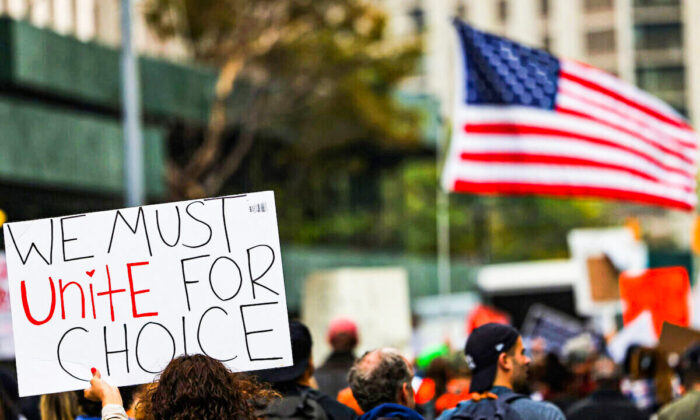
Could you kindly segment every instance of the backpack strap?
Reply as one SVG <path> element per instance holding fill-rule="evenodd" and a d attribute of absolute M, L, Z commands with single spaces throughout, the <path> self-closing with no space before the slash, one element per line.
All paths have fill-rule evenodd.
<path fill-rule="evenodd" d="M 516 393 L 511 393 L 513 394 L 510 394 L 506 397 L 502 399 L 505 403 L 510 405 L 511 404 L 515 401 L 520 399 L 529 398 L 525 395 Z"/>

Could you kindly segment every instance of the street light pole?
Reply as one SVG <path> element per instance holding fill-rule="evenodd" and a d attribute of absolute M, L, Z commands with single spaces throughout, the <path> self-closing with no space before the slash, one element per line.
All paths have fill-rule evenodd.
<path fill-rule="evenodd" d="M 124 144 L 124 166 L 125 196 L 126 206 L 131 207 L 143 205 L 144 200 L 144 181 L 143 146 L 141 126 L 141 117 L 139 87 L 137 61 L 133 49 L 131 27 L 133 7 L 133 0 L 121 0 L 121 24 L 122 42 L 121 65 L 121 79 Z"/>

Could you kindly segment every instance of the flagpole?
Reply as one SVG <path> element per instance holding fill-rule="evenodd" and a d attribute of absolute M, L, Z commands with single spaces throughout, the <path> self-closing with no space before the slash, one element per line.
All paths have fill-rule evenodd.
<path fill-rule="evenodd" d="M 436 157 L 436 166 L 438 175 L 436 193 L 436 212 L 437 256 L 438 290 L 440 295 L 451 294 L 451 271 L 450 248 L 449 207 L 449 198 L 448 193 L 441 187 L 440 176 L 441 170 L 444 160 L 444 145 L 449 130 L 443 129 L 446 127 L 443 119 L 437 138 Z"/>

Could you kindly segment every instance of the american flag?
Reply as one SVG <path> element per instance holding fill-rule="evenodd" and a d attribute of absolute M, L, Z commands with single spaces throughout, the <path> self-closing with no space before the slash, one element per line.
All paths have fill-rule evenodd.
<path fill-rule="evenodd" d="M 459 76 L 461 87 L 454 117 L 453 137 L 442 178 L 444 189 L 455 192 L 486 194 L 531 194 L 612 198 L 688 210 L 693 209 L 697 201 L 695 190 L 697 142 L 692 128 L 682 116 L 666 103 L 602 70 L 571 60 L 556 57 L 544 51 L 527 47 L 503 38 L 476 30 L 460 21 L 455 21 L 462 48 L 463 73 Z"/>

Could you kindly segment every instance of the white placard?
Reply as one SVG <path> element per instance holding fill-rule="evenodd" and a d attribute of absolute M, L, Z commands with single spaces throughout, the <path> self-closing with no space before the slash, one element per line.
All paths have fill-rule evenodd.
<path fill-rule="evenodd" d="M 659 342 L 655 332 L 651 312 L 645 311 L 639 315 L 612 338 L 608 345 L 608 349 L 613 360 L 617 363 L 622 363 L 624 359 L 627 350 L 630 346 L 635 344 L 645 346 L 653 347 Z"/>
<path fill-rule="evenodd" d="M 89 385 L 91 367 L 97 367 L 111 384 L 121 386 L 150 382 L 176 355 L 202 353 L 220 360 L 235 371 L 252 370 L 292 365 L 292 358 L 274 196 L 272 192 L 257 193 L 133 208 L 6 224 L 4 230 L 20 396 L 82 389 Z"/>

